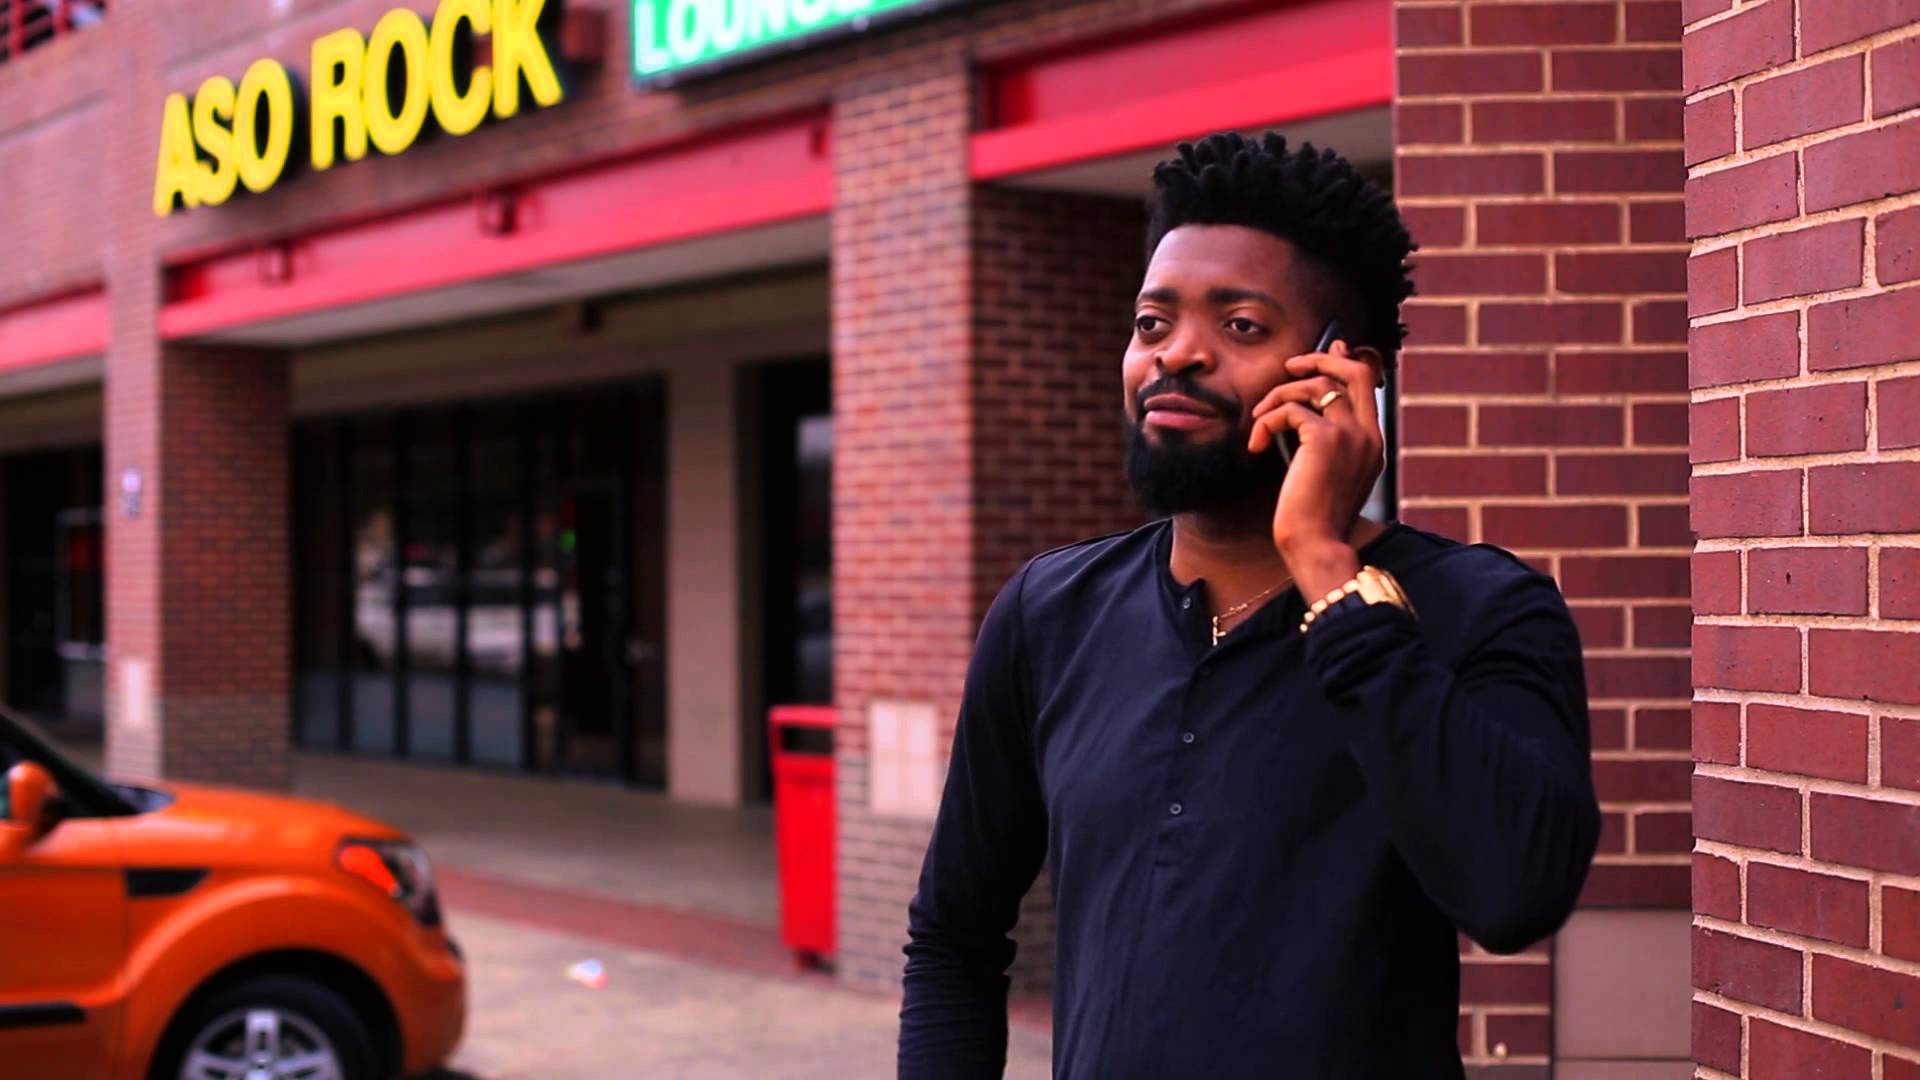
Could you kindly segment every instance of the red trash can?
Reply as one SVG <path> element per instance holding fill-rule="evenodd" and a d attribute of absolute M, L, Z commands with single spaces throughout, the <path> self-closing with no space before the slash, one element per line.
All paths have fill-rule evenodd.
<path fill-rule="evenodd" d="M 836 940 L 835 907 L 836 790 L 833 752 L 836 711 L 832 706 L 781 706 L 771 709 L 769 717 L 782 939 L 802 967 L 818 967 L 834 950 Z"/>

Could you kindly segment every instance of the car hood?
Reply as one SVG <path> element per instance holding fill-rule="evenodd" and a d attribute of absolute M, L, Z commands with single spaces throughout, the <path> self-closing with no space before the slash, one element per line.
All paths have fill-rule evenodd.
<path fill-rule="evenodd" d="M 169 783 L 156 788 L 172 799 L 165 807 L 125 820 L 123 842 L 132 849 L 127 853 L 139 861 L 162 859 L 193 865 L 257 865 L 263 862 L 330 862 L 340 841 L 346 837 L 400 838 L 404 835 L 396 828 L 329 803 L 211 786 Z"/>

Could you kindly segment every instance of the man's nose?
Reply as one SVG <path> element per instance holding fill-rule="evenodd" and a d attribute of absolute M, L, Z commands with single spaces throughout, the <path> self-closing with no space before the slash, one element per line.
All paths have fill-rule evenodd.
<path fill-rule="evenodd" d="M 1164 348 L 1156 354 L 1156 365 L 1164 374 L 1175 375 L 1195 369 L 1206 370 L 1213 366 L 1212 353 L 1197 336 L 1183 334 L 1170 339 Z"/>

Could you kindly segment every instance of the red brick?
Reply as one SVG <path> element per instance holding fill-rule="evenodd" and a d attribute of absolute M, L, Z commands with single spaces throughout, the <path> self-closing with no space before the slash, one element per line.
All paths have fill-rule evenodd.
<path fill-rule="evenodd" d="M 1556 493 L 1560 495 L 1656 495 L 1677 493 L 1686 487 L 1690 470 L 1684 454 L 1643 453 L 1561 454 L 1556 459 Z"/>
<path fill-rule="evenodd" d="M 1690 516 L 1694 534 L 1705 540 L 1727 536 L 1799 536 L 1801 530 L 1801 480 L 1798 469 L 1780 469 L 1767 473 L 1729 473 L 1720 477 L 1693 477 Z"/>
<path fill-rule="evenodd" d="M 1653 2 L 1628 2 L 1625 11 L 1626 40 L 1630 42 L 1672 42 L 1681 40 L 1681 4 L 1676 0 L 1653 0 Z"/>
<path fill-rule="evenodd" d="M 1574 605 L 1569 608 L 1583 648 L 1617 648 L 1625 645 L 1625 610 L 1617 605 L 1602 606 Z"/>
<path fill-rule="evenodd" d="M 1464 108 L 1458 104 L 1420 104 L 1402 103 L 1395 106 L 1394 117 L 1397 146 L 1424 144 L 1457 144 L 1463 140 L 1465 131 Z"/>
<path fill-rule="evenodd" d="M 1887 885 L 1881 888 L 1883 952 L 1887 955 L 1909 960 L 1920 961 L 1920 892 Z"/>
<path fill-rule="evenodd" d="M 1814 954 L 1812 958 L 1812 1015 L 1818 1019 L 1911 1048 L 1920 1044 L 1920 977 L 1878 969 L 1833 956 Z"/>
<path fill-rule="evenodd" d="M 1697 701 L 1692 704 L 1692 748 L 1694 759 L 1699 762 L 1737 765 L 1741 763 L 1740 705 L 1733 703 Z"/>
<path fill-rule="evenodd" d="M 1685 446 L 1689 440 L 1689 405 L 1685 402 L 1636 403 L 1632 409 L 1633 443 L 1637 446 Z"/>
<path fill-rule="evenodd" d="M 1855 54 L 1747 86 L 1742 97 L 1742 145 L 1750 149 L 1860 121 L 1864 115 L 1864 57 Z"/>
<path fill-rule="evenodd" d="M 1798 951 L 1697 926 L 1693 931 L 1692 972 L 1694 987 L 1795 1015 L 1801 1012 L 1802 986 L 1802 954 Z"/>
<path fill-rule="evenodd" d="M 1624 656 L 1600 657 L 1587 656 L 1585 665 L 1589 694 L 1595 701 L 1631 698 L 1648 699 L 1684 698 L 1691 693 L 1691 685 L 1686 658 L 1676 657 Z"/>
<path fill-rule="evenodd" d="M 1803 1080 L 1815 1077 L 1837 1080 L 1871 1080 L 1873 1053 L 1865 1047 L 1786 1027 L 1755 1016 L 1750 1025 L 1750 1080 Z"/>
<path fill-rule="evenodd" d="M 1475 1052 L 1473 1044 L 1473 1018 L 1471 1014 L 1463 1013 L 1459 1015 L 1457 1035 L 1457 1050 L 1463 1058 L 1472 1056 Z M 1467 947 L 1463 945 L 1461 950 L 1465 952 Z"/>
<path fill-rule="evenodd" d="M 1546 458 L 1538 455 L 1445 455 L 1409 454 L 1402 459 L 1403 491 L 1408 497 L 1489 495 L 1546 494 Z"/>
<path fill-rule="evenodd" d="M 1698 624 L 1694 629 L 1692 660 L 1694 680 L 1697 686 L 1723 689 L 1783 692 L 1794 692 L 1800 688 L 1800 634 L 1796 628 L 1773 626 L 1731 626 Z"/>
<path fill-rule="evenodd" d="M 1558 151 L 1553 154 L 1556 191 L 1560 193 L 1670 193 L 1681 189 L 1688 176 L 1680 149 L 1656 149 L 1652 150 L 1584 150 Z"/>
<path fill-rule="evenodd" d="M 1877 276 L 1882 286 L 1920 279 L 1920 207 L 1909 208 L 1881 216 L 1877 220 Z M 1915 62 L 1920 65 L 1920 55 L 1916 55 Z M 1920 37 L 1914 41 L 1920 45 Z"/>
<path fill-rule="evenodd" d="M 1691 594 L 1696 611 L 1702 614 L 1739 614 L 1742 608 L 1740 553 L 1732 551 L 1695 552 L 1692 558 Z"/>
<path fill-rule="evenodd" d="M 1621 555 L 1617 556 L 1567 556 L 1561 560 L 1560 586 L 1568 598 L 1605 598 L 1688 597 L 1690 565 L 1689 557 L 1674 555 Z"/>
<path fill-rule="evenodd" d="M 1403 53 L 1398 57 L 1399 89 L 1402 97 L 1499 93 L 1525 93 L 1543 89 L 1543 65 L 1540 53 L 1532 51 L 1470 51 L 1435 54 Z"/>
<path fill-rule="evenodd" d="M 1573 49 L 1555 50 L 1552 54 L 1552 82 L 1555 93 L 1608 91 L 1678 92 L 1682 75 L 1681 52 L 1677 49 Z"/>
<path fill-rule="evenodd" d="M 1737 1074 L 1741 1072 L 1742 1050 L 1742 1027 L 1740 1015 L 1696 1000 L 1692 1005 L 1692 1047 L 1695 1060 L 1700 1064 L 1725 1072 Z M 1721 4 L 1727 0 L 1711 0 Z"/>
<path fill-rule="evenodd" d="M 1873 50 L 1872 59 L 1873 74 L 1872 85 L 1873 114 L 1876 118 L 1907 110 L 1920 104 L 1920 38 L 1907 38 Z"/>
<path fill-rule="evenodd" d="M 1865 615 L 1867 608 L 1867 553 L 1865 548 L 1796 548 L 1756 549 L 1749 555 L 1748 580 L 1748 609 L 1759 614 L 1806 614 Z"/>
<path fill-rule="evenodd" d="M 1685 803 L 1692 789 L 1693 761 L 1665 761 L 1641 759 L 1618 761 L 1611 759 L 1597 759 L 1594 763 L 1594 789 L 1603 803 Z"/>
<path fill-rule="evenodd" d="M 1589 713 L 1590 742 L 1593 750 L 1623 750 L 1627 748 L 1626 729 L 1626 711 L 1619 708 L 1591 709 Z"/>
<path fill-rule="evenodd" d="M 1691 257 L 1687 264 L 1687 287 L 1690 315 L 1699 316 L 1709 315 L 1733 309 L 1739 305 L 1738 282 L 1738 252 L 1736 246 L 1729 246 L 1708 253 Z"/>
<path fill-rule="evenodd" d="M 1920 189 L 1920 117 L 1809 146 L 1804 153 L 1806 211 L 1810 213 Z"/>
<path fill-rule="evenodd" d="M 1866 717 L 1854 714 L 1802 709 L 1755 703 L 1747 707 L 1746 763 L 1754 768 L 1861 783 L 1866 783 L 1868 742 Z"/>
<path fill-rule="evenodd" d="M 1883 547 L 1880 552 L 1879 565 L 1880 615 L 1884 618 L 1920 619 L 1920 549 L 1903 547 Z"/>
<path fill-rule="evenodd" d="M 1733 6 L 1733 0 L 1682 0 L 1682 22 L 1689 25 L 1726 10 Z"/>
<path fill-rule="evenodd" d="M 1469 431 L 1469 409 L 1465 406 L 1419 405 L 1408 404 L 1401 408 L 1399 436 L 1407 446 L 1463 446 L 1467 444 Z"/>
<path fill-rule="evenodd" d="M 1546 99 L 1529 101 L 1484 101 L 1472 105 L 1472 137 L 1474 142 L 1484 144 L 1550 142 L 1613 142 L 1619 137 L 1618 108 L 1611 99 Z"/>
<path fill-rule="evenodd" d="M 1458 45 L 1463 42 L 1462 10 L 1457 7 L 1415 7 L 1399 6 L 1396 11 L 1396 45 L 1400 48 Z"/>
<path fill-rule="evenodd" d="M 1692 810 L 1696 835 L 1701 838 L 1750 847 L 1793 853 L 1801 852 L 1801 796 L 1796 790 L 1771 784 L 1742 782 L 1696 775 L 1692 784 Z"/>
<path fill-rule="evenodd" d="M 1684 293 L 1688 287 L 1685 255 L 1673 252 L 1565 252 L 1555 255 L 1555 284 L 1558 291 L 1577 294 Z"/>
<path fill-rule="evenodd" d="M 1814 534 L 1897 533 L 1920 531 L 1920 500 L 1913 496 L 1920 488 L 1920 462 L 1890 462 L 1877 464 L 1819 467 L 1808 471 L 1809 526 Z"/>
<path fill-rule="evenodd" d="M 1877 32 L 1920 21 L 1920 0 L 1858 0 L 1848 3 L 1808 3 L 1801 15 L 1801 44 L 1804 55 L 1811 55 L 1831 47 L 1857 40 Z"/>
<path fill-rule="evenodd" d="M 1627 507 L 1615 504 L 1587 505 L 1563 502 L 1547 505 L 1485 505 L 1482 510 L 1483 530 L 1488 541 L 1512 549 L 1623 547 L 1628 543 Z"/>
<path fill-rule="evenodd" d="M 1627 851 L 1628 839 L 1627 814 L 1619 812 L 1606 812 L 1601 814 L 1601 826 L 1596 846 L 1596 852 L 1602 854 L 1623 854 Z"/>
<path fill-rule="evenodd" d="M 1633 850 L 1639 854 L 1673 854 L 1690 852 L 1694 844 L 1689 812 L 1638 812 L 1633 817 Z"/>
<path fill-rule="evenodd" d="M 1857 218 L 1750 240 L 1744 248 L 1744 300 L 1751 304 L 1782 298 L 1855 287 L 1862 282 L 1865 221 Z"/>
<path fill-rule="evenodd" d="M 1815 629 L 1810 632 L 1808 647 L 1811 692 L 1824 696 L 1869 700 L 1883 703 L 1920 704 L 1920 632 Z"/>
<path fill-rule="evenodd" d="M 1549 203 L 1517 204 L 1483 203 L 1475 208 L 1478 241 L 1484 244 L 1517 245 L 1603 244 L 1620 242 L 1621 236 L 1620 210 L 1616 203 L 1556 202 Z"/>
<path fill-rule="evenodd" d="M 1784 153 L 1688 180 L 1685 187 L 1688 237 L 1713 236 L 1763 224 L 1788 220 L 1799 214 L 1795 154 Z"/>
<path fill-rule="evenodd" d="M 1876 412 L 1877 431 L 1876 440 L 1880 449 L 1888 449 L 1920 446 L 1920 377 L 1881 381 L 1876 388 L 1878 406 Z"/>
<path fill-rule="evenodd" d="M 1692 710 L 1687 707 L 1668 708 L 1644 706 L 1635 709 L 1634 724 L 1634 748 L 1644 750 L 1669 750 L 1684 751 L 1690 749 Z M 1673 609 L 1685 613 L 1687 608 L 1681 607 Z"/>
<path fill-rule="evenodd" d="M 1514 302 L 1492 302 L 1481 305 L 1479 319 L 1480 341 L 1487 344 L 1580 343 L 1620 343 L 1623 337 L 1623 314 L 1620 304 L 1603 302 L 1524 303 Z"/>
<path fill-rule="evenodd" d="M 1508 1056 L 1536 1056 L 1548 1054 L 1551 1046 L 1552 1017 L 1544 1014 L 1509 1014 L 1489 1013 L 1486 1018 L 1488 1047 L 1490 1052 L 1495 1052 L 1495 1048 L 1504 1045 Z"/>
<path fill-rule="evenodd" d="M 1690 905 L 1690 876 L 1687 866 L 1668 864 L 1599 864 L 1591 867 L 1577 903 L 1580 908 L 1610 908 L 1687 910 Z"/>
<path fill-rule="evenodd" d="M 1627 99 L 1623 102 L 1624 134 L 1627 141 L 1646 141 L 1669 142 L 1682 140 L 1684 134 L 1683 105 L 1678 98 L 1661 97 Z"/>
<path fill-rule="evenodd" d="M 1691 462 L 1702 463 L 1736 460 L 1741 456 L 1741 442 L 1740 397 L 1729 397 L 1691 404 L 1691 435 L 1689 457 Z"/>
<path fill-rule="evenodd" d="M 1448 154 L 1405 153 L 1398 156 L 1396 167 L 1397 194 L 1404 197 L 1462 195 L 1536 194 L 1545 191 L 1545 160 L 1540 153 Z"/>
<path fill-rule="evenodd" d="M 1685 504 L 1673 505 L 1641 505 L 1637 510 L 1638 541 L 1642 546 L 1665 547 L 1687 546 L 1695 542 L 1689 519 L 1689 509 Z"/>
<path fill-rule="evenodd" d="M 1624 418 L 1618 405 L 1504 405 L 1486 404 L 1479 409 L 1479 443 L 1486 446 L 1551 445 L 1620 445 L 1624 437 Z"/>
<path fill-rule="evenodd" d="M 1438 345 L 1461 344 L 1466 343 L 1467 310 L 1464 305 L 1450 304 L 1408 303 L 1402 306 L 1401 316 L 1408 329 L 1408 342 L 1417 345 Z"/>
<path fill-rule="evenodd" d="M 1446 353 L 1414 351 L 1402 354 L 1400 362 L 1401 386 L 1407 394 L 1524 394 L 1545 392 L 1549 386 L 1546 355 L 1538 353 Z"/>
<path fill-rule="evenodd" d="M 1817 860 L 1912 876 L 1920 873 L 1920 806 L 1817 792 L 1811 794 L 1810 813 L 1810 855 Z"/>
<path fill-rule="evenodd" d="M 1629 236 L 1632 243 L 1679 244 L 1687 239 L 1685 224 L 1685 202 L 1678 198 L 1636 201 L 1629 206 Z"/>
<path fill-rule="evenodd" d="M 1491 1004 L 1546 1004 L 1551 1000 L 1552 968 L 1545 964 L 1504 961 L 1462 962 L 1460 969 L 1460 994 L 1463 1001 Z"/>
<path fill-rule="evenodd" d="M 1754 393 L 1747 397 L 1747 453 L 1757 457 L 1841 452 L 1866 448 L 1866 383 L 1843 383 Z"/>
<path fill-rule="evenodd" d="M 1920 1080 L 1920 1062 L 1916 1062 L 1897 1058 L 1889 1054 L 1884 1057 L 1882 1080 Z"/>
<path fill-rule="evenodd" d="M 1426 296 L 1540 294 L 1545 292 L 1547 272 L 1545 257 L 1539 254 L 1476 254 L 1418 255 L 1413 259 L 1413 275 L 1420 294 Z"/>
<path fill-rule="evenodd" d="M 1816 305 L 1809 309 L 1807 328 L 1809 371 L 1821 371 L 1897 363 L 1920 357 L 1920 340 L 1910 331 L 1920 323 L 1920 288 L 1910 286 L 1899 290 Z"/>
<path fill-rule="evenodd" d="M 1640 605 L 1633 608 L 1633 645 L 1640 648 L 1684 648 L 1689 646 L 1693 612 L 1688 607 L 1671 605 Z"/>
<path fill-rule="evenodd" d="M 1560 3 L 1514 3 L 1473 7 L 1468 17 L 1471 44 L 1494 46 L 1576 44 L 1614 42 L 1617 38 L 1617 6 L 1613 3 Z"/>
<path fill-rule="evenodd" d="M 1749 317 L 1697 327 L 1692 331 L 1689 352 L 1691 386 L 1696 389 L 1745 382 L 1787 377 L 1798 374 L 1800 348 L 1798 314 L 1790 311 L 1767 315 Z"/>
<path fill-rule="evenodd" d="M 1417 505 L 1402 508 L 1399 517 L 1404 524 L 1441 535 L 1452 539 L 1464 541 L 1472 539 L 1469 512 L 1466 507 Z"/>
<path fill-rule="evenodd" d="M 1684 299 L 1668 300 L 1645 300 L 1634 303 L 1632 307 L 1632 341 L 1637 344 L 1686 344 L 1689 334 L 1689 322 Z M 1682 258 L 1676 254 L 1672 258 L 1676 269 L 1682 267 Z"/>
<path fill-rule="evenodd" d="M 1415 241 L 1425 250 L 1461 246 L 1466 240 L 1466 208 L 1459 206 L 1401 206 L 1401 215 Z"/>
<path fill-rule="evenodd" d="M 1789 61 L 1794 57 L 1794 33 L 1793 0 L 1768 0 L 1758 5 L 1750 4 L 1740 13 L 1729 19 L 1689 32 L 1684 39 L 1689 61 L 1685 74 L 1684 91 L 1689 94 Z"/>
<path fill-rule="evenodd" d="M 1693 165 L 1733 153 L 1736 148 L 1733 101 L 1734 95 L 1730 91 L 1684 105 L 1684 156 L 1686 164 Z"/>

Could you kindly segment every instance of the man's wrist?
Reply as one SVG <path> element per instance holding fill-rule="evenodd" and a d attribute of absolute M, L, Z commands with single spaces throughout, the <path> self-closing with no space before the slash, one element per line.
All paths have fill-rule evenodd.
<path fill-rule="evenodd" d="M 1357 551 L 1349 544 L 1337 538 L 1291 546 L 1281 552 L 1298 591 L 1310 603 L 1347 583 L 1359 572 L 1361 564 Z"/>

